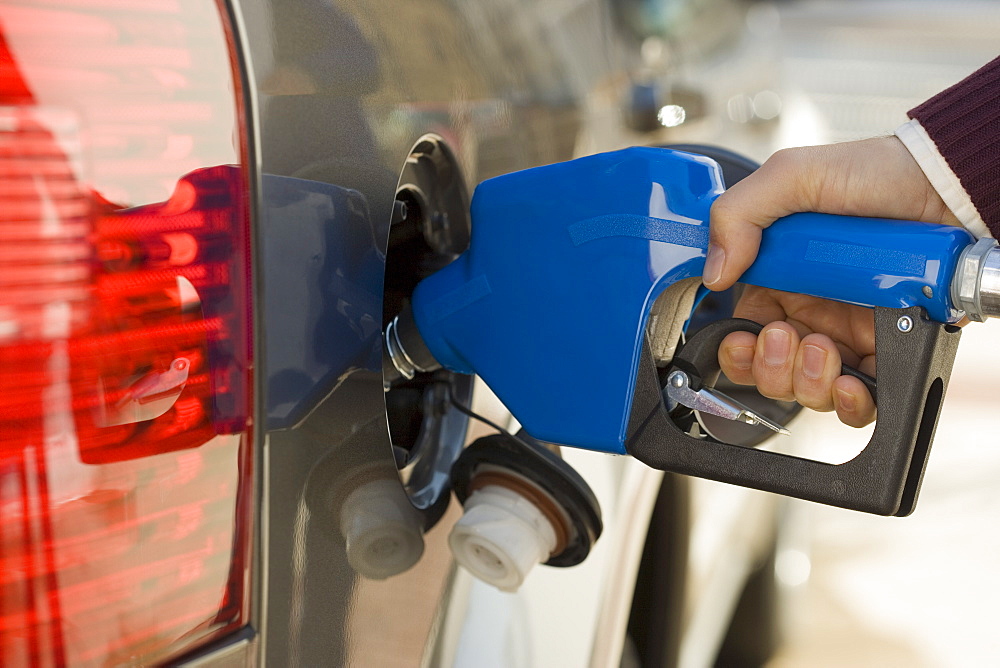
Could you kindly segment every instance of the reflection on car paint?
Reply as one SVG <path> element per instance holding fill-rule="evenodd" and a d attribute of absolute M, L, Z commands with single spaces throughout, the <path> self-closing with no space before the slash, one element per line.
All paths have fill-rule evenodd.
<path fill-rule="evenodd" d="M 267 357 L 267 425 L 269 430 L 294 427 L 351 372 L 361 368 L 378 373 L 381 368 L 380 352 L 381 294 L 385 259 L 376 241 L 366 198 L 358 191 L 314 181 L 264 174 L 261 228 Z"/>

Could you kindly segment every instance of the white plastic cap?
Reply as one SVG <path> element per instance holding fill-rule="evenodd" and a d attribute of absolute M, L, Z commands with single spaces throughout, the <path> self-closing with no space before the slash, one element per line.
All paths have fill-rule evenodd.
<path fill-rule="evenodd" d="M 456 560 L 478 578 L 504 591 L 512 592 L 518 589 L 534 565 L 548 560 L 556 544 L 556 534 L 550 522 L 536 506 L 523 496 L 507 488 L 496 485 L 488 485 L 476 491 L 466 500 L 464 515 L 455 525 L 449 537 L 449 543 Z"/>
<path fill-rule="evenodd" d="M 347 496 L 340 509 L 340 528 L 346 542 L 347 559 L 351 567 L 364 577 L 381 580 L 403 572 L 417 563 L 422 555 L 424 547 L 421 515 L 410 503 L 398 480 L 378 479 L 361 485 Z"/>

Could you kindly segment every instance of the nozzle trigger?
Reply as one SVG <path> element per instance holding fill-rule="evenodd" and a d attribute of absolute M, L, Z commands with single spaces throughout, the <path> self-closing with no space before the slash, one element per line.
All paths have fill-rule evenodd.
<path fill-rule="evenodd" d="M 753 425 L 762 425 L 781 435 L 791 435 L 789 430 L 725 394 L 713 388 L 703 387 L 699 390 L 692 389 L 689 376 L 683 370 L 675 369 L 669 373 L 664 393 L 668 400 L 694 410 L 731 420 L 741 421 Z"/>

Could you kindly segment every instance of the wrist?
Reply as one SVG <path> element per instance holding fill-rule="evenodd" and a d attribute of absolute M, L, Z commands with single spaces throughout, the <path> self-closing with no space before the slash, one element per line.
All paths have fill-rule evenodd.
<path fill-rule="evenodd" d="M 907 150 L 945 205 L 954 215 L 960 224 L 977 237 L 990 236 L 990 232 L 975 206 L 971 198 L 931 138 L 918 120 L 912 119 L 895 130 L 895 136 Z"/>

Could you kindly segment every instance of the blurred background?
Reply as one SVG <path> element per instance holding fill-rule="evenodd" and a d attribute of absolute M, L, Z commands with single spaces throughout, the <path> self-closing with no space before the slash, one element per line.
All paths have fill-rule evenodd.
<path fill-rule="evenodd" d="M 778 556 L 778 578 L 790 592 L 785 610 L 785 643 L 770 665 L 776 668 L 831 666 L 962 666 L 995 664 L 1000 653 L 1000 640 L 995 632 L 1000 586 L 997 563 L 1000 552 L 1000 401 L 1000 322 L 966 327 L 916 513 L 905 520 L 880 518 L 799 502 L 790 502 L 789 535 Z M 803 1 L 761 5 L 748 17 L 750 31 L 777 27 L 780 106 L 778 141 L 781 146 L 826 143 L 889 134 L 904 120 L 906 111 L 1000 54 L 1000 2 L 870 1 L 862 2 Z M 794 439 L 810 451 L 842 461 L 863 446 L 869 434 L 839 426 L 831 415 L 804 415 L 793 427 Z M 729 114 L 740 113 L 746 102 L 733 100 Z"/>

